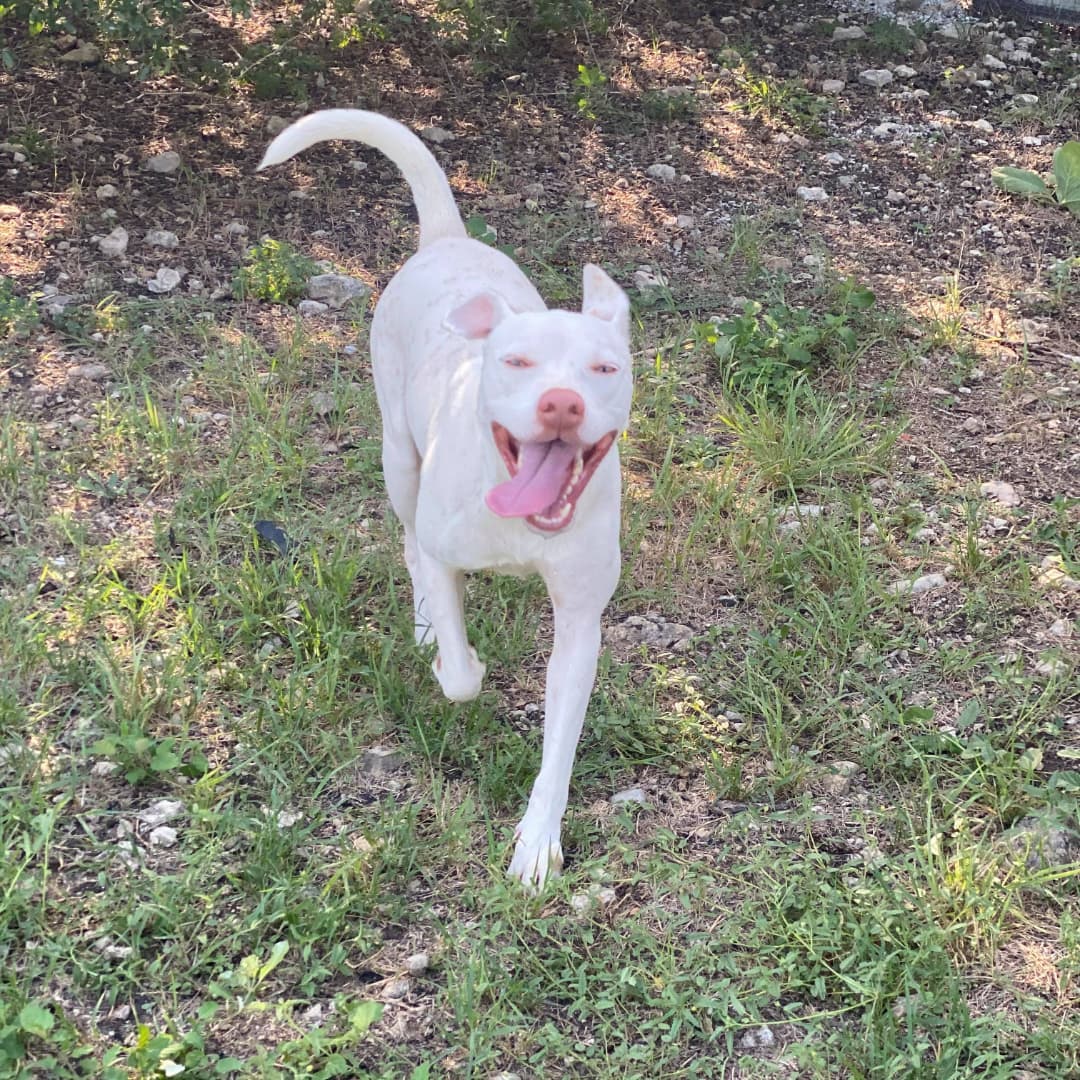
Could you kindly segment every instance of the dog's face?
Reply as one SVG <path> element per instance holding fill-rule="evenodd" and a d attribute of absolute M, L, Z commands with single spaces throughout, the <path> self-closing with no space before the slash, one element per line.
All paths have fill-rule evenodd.
<path fill-rule="evenodd" d="M 572 521 L 577 502 L 597 468 L 627 425 L 633 385 L 629 347 L 629 303 L 624 293 L 598 266 L 585 266 L 582 313 L 555 311 L 514 314 L 497 296 L 482 293 L 451 313 L 446 325 L 469 339 L 483 339 L 483 363 L 480 394 L 481 414 L 511 477 L 486 495 L 487 506 L 499 516 L 524 518 L 533 528 L 550 533 L 565 529 Z"/>

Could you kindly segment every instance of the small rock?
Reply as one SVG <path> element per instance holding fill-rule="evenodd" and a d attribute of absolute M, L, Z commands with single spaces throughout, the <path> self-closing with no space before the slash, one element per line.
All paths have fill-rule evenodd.
<path fill-rule="evenodd" d="M 181 157 L 176 151 L 168 150 L 146 159 L 143 167 L 157 174 L 168 175 L 177 171 L 181 164 Z"/>
<path fill-rule="evenodd" d="M 992 54 L 987 53 L 983 56 L 981 61 L 984 67 L 990 70 L 1007 70 L 1008 65 L 1003 61 Z"/>
<path fill-rule="evenodd" d="M 994 499 L 1003 506 L 1012 507 L 1020 505 L 1021 500 L 1012 485 L 1002 481 L 990 481 L 980 485 L 980 492 L 985 497 Z"/>
<path fill-rule="evenodd" d="M 859 26 L 843 27 L 839 26 L 833 29 L 832 40 L 836 42 L 866 39 L 866 32 Z"/>
<path fill-rule="evenodd" d="M 826 505 L 808 503 L 806 504 L 794 504 L 784 508 L 781 514 L 781 520 L 788 521 L 810 518 L 817 518 L 823 516 L 827 510 Z"/>
<path fill-rule="evenodd" d="M 927 543 L 934 542 L 937 538 L 937 534 L 932 528 L 924 527 L 917 530 L 913 535 L 913 539 L 918 542 Z"/>
<path fill-rule="evenodd" d="M 907 80 L 915 77 L 918 73 L 916 69 L 906 65 L 896 65 L 893 69 L 893 73 L 896 78 Z"/>
<path fill-rule="evenodd" d="M 970 124 L 971 128 L 984 133 L 989 134 L 994 132 L 994 127 L 987 119 L 977 119 Z"/>
<path fill-rule="evenodd" d="M 101 252 L 108 257 L 119 257 L 125 253 L 129 242 L 129 235 L 123 227 L 117 226 L 107 235 L 98 239 L 97 243 Z"/>
<path fill-rule="evenodd" d="M 840 94 L 845 88 L 846 84 L 844 80 L 836 79 L 827 79 L 822 81 L 821 86 L 822 92 L 829 95 L 833 95 Z"/>
<path fill-rule="evenodd" d="M 96 778 L 106 778 L 112 775 L 118 771 L 119 767 L 119 763 L 109 760 L 102 760 L 95 763 L 91 770 L 91 775 Z"/>
<path fill-rule="evenodd" d="M 847 794 L 850 790 L 853 780 L 862 774 L 863 770 L 859 764 L 851 761 L 837 760 L 826 766 L 827 771 L 821 780 L 821 788 L 827 794 L 837 796 Z"/>
<path fill-rule="evenodd" d="M 304 318 L 309 318 L 321 316 L 330 310 L 329 305 L 321 301 L 309 299 L 305 299 L 300 301 L 297 307 L 298 314 Z"/>
<path fill-rule="evenodd" d="M 687 230 L 695 228 L 696 222 L 694 215 L 688 214 L 681 214 L 676 217 L 676 228 Z"/>
<path fill-rule="evenodd" d="M 815 187 L 799 186 L 796 190 L 796 194 L 798 198 L 806 202 L 822 202 L 827 201 L 829 197 L 824 188 L 820 187 Z"/>
<path fill-rule="evenodd" d="M 144 237 L 144 245 L 169 249 L 176 249 L 179 245 L 179 240 L 177 234 L 168 230 L 160 229 L 148 230 Z"/>
<path fill-rule="evenodd" d="M 62 63 L 73 64 L 95 64 L 101 59 L 101 50 L 91 42 L 85 42 L 61 55 L 59 59 Z"/>
<path fill-rule="evenodd" d="M 264 125 L 264 130 L 268 136 L 273 137 L 279 134 L 289 126 L 289 120 L 278 115 L 271 115 L 266 121 Z"/>
<path fill-rule="evenodd" d="M 184 804 L 178 800 L 160 799 L 152 804 L 138 815 L 140 821 L 145 825 L 152 828 L 162 825 L 184 814 Z"/>
<path fill-rule="evenodd" d="M 616 793 L 610 798 L 610 802 L 615 805 L 627 803 L 635 803 L 644 805 L 646 802 L 646 797 L 642 788 L 638 787 L 633 787 Z"/>
<path fill-rule="evenodd" d="M 961 429 L 965 432 L 971 434 L 977 434 L 983 432 L 986 427 L 985 420 L 979 416 L 968 416 L 961 425 Z"/>
<path fill-rule="evenodd" d="M 1057 657 L 1051 657 L 1038 661 L 1035 665 L 1035 669 L 1036 673 L 1049 677 L 1054 677 L 1065 674 L 1068 670 L 1068 664 L 1063 658 Z"/>
<path fill-rule="evenodd" d="M 390 979 L 384 986 L 381 995 L 388 1000 L 400 1000 L 406 997 L 409 993 L 412 987 L 411 981 L 408 977 L 401 976 Z"/>
<path fill-rule="evenodd" d="M 453 141 L 455 137 L 453 133 L 441 127 L 432 125 L 421 129 L 419 133 L 422 138 L 429 142 L 439 145 L 449 141 Z"/>
<path fill-rule="evenodd" d="M 763 268 L 771 272 L 788 272 L 794 267 L 791 259 L 783 256 L 775 255 L 764 255 L 761 259 L 761 264 Z"/>
<path fill-rule="evenodd" d="M 897 581 L 887 586 L 887 591 L 893 595 L 902 596 L 919 596 L 932 590 L 944 587 L 947 583 L 945 576 L 939 573 L 933 573 L 913 579 Z"/>
<path fill-rule="evenodd" d="M 833 166 L 838 166 L 844 163 L 844 158 L 842 154 L 837 151 L 831 151 L 823 155 L 822 160 L 826 163 Z"/>
<path fill-rule="evenodd" d="M 675 169 L 671 165 L 664 163 L 655 163 L 647 168 L 646 173 L 649 177 L 666 182 L 674 181 L 677 174 Z"/>
<path fill-rule="evenodd" d="M 224 230 L 227 235 L 236 236 L 242 236 L 248 234 L 248 228 L 246 224 L 237 220 L 233 220 L 226 225 Z"/>
<path fill-rule="evenodd" d="M 165 825 L 161 825 L 151 830 L 149 837 L 149 842 L 152 847 L 170 848 L 176 845 L 178 838 L 176 830 L 169 826 Z"/>
<path fill-rule="evenodd" d="M 1049 628 L 1049 635 L 1063 640 L 1071 638 L 1073 634 L 1073 628 L 1072 623 L 1068 620 L 1063 618 L 1054 621 Z"/>
<path fill-rule="evenodd" d="M 307 284 L 308 298 L 326 303 L 335 310 L 341 309 L 348 303 L 365 299 L 370 295 L 371 290 L 365 283 L 356 278 L 347 275 L 335 273 L 322 273 L 310 278 Z"/>
<path fill-rule="evenodd" d="M 427 971 L 430 965 L 430 960 L 428 952 L 419 952 L 408 957 L 405 962 L 405 967 L 408 974 L 415 977 L 422 975 Z"/>
<path fill-rule="evenodd" d="M 315 391 L 309 397 L 309 401 L 315 414 L 320 417 L 325 417 L 333 413 L 337 406 L 336 396 L 328 391 Z"/>
<path fill-rule="evenodd" d="M 1042 561 L 1038 568 L 1034 568 L 1036 584 L 1043 588 L 1072 592 L 1080 591 L 1080 582 L 1067 574 L 1064 569 L 1064 563 L 1061 555 L 1047 555 Z"/>
<path fill-rule="evenodd" d="M 859 80 L 863 83 L 879 89 L 889 84 L 893 81 L 893 73 L 887 69 L 868 69 L 859 73 Z"/>
<path fill-rule="evenodd" d="M 570 905 L 575 912 L 583 913 L 596 906 L 608 906 L 616 900 L 617 894 L 613 888 L 602 886 L 598 883 L 592 883 L 585 892 L 574 894 L 570 900 Z"/>
<path fill-rule="evenodd" d="M 69 373 L 70 378 L 77 379 L 85 379 L 89 381 L 101 381 L 107 378 L 110 374 L 110 370 L 106 365 L 99 363 L 89 363 L 73 367 Z"/>
<path fill-rule="evenodd" d="M 278 827 L 282 829 L 289 828 L 303 820 L 303 813 L 299 811 L 286 808 L 278 811 L 275 820 Z"/>
<path fill-rule="evenodd" d="M 147 281 L 146 286 L 149 291 L 156 294 L 165 294 L 175 289 L 181 280 L 181 274 L 175 269 L 168 267 L 159 267 L 154 277 Z"/>
<path fill-rule="evenodd" d="M 1021 93 L 1013 95 L 1012 102 L 1013 106 L 1030 107 L 1039 103 L 1039 95 L 1027 93 Z"/>
<path fill-rule="evenodd" d="M 522 190 L 522 195 L 527 199 L 539 200 L 543 198 L 546 192 L 543 184 L 536 182 L 525 184 Z"/>
<path fill-rule="evenodd" d="M 893 189 L 889 189 L 886 195 L 886 201 L 893 205 L 903 205 L 908 201 L 906 195 L 902 192 Z"/>
<path fill-rule="evenodd" d="M 771 1028 L 764 1024 L 761 1027 L 748 1031 L 739 1038 L 739 1048 L 744 1049 L 766 1049 L 772 1047 L 775 1043 L 775 1036 Z"/>
<path fill-rule="evenodd" d="M 960 31 L 958 27 L 955 23 L 950 22 L 939 26 L 935 32 L 937 35 L 952 41 L 958 41 L 960 38 Z"/>
<path fill-rule="evenodd" d="M 361 768 L 366 772 L 372 774 L 380 774 L 394 771 L 404 764 L 404 756 L 400 751 L 390 748 L 378 746 L 368 748 L 364 751 L 361 761 Z"/>
<path fill-rule="evenodd" d="M 1080 838 L 1072 825 L 1061 816 L 1050 811 L 1045 811 L 1028 815 L 1001 836 L 1007 845 L 1024 855 L 1028 870 L 1037 871 L 1067 865 L 1080 858 Z"/>
<path fill-rule="evenodd" d="M 108 183 L 99 186 L 96 190 L 95 195 L 99 201 L 103 201 L 107 199 L 115 198 L 118 194 L 118 189 L 113 185 Z"/>

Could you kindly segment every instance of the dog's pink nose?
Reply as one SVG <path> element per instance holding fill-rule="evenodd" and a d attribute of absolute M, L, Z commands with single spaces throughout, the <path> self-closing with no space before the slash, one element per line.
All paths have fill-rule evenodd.
<path fill-rule="evenodd" d="M 537 406 L 537 416 L 541 424 L 548 428 L 560 431 L 576 429 L 583 422 L 585 415 L 585 404 L 579 393 L 568 389 L 556 388 L 546 391 L 541 397 Z"/>

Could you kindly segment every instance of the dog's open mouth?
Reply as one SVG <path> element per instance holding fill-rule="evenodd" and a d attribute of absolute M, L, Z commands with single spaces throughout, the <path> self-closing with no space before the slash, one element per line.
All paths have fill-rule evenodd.
<path fill-rule="evenodd" d="M 509 470 L 511 479 L 488 491 L 485 502 L 492 511 L 502 517 L 524 517 L 528 523 L 543 531 L 557 531 L 566 527 L 572 520 L 577 501 L 602 460 L 615 441 L 618 432 L 612 431 L 590 446 L 570 443 L 560 439 L 543 442 L 519 442 L 501 424 L 493 423 L 492 428 L 495 443 Z"/>

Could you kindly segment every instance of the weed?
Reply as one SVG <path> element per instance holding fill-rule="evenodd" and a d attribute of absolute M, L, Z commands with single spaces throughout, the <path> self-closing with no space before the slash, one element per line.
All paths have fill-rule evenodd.
<path fill-rule="evenodd" d="M 738 108 L 754 117 L 760 117 L 812 131 L 817 129 L 819 118 L 828 108 L 828 102 L 794 81 L 773 79 L 755 74 L 744 68 L 735 75 L 742 98 Z"/>
<path fill-rule="evenodd" d="M 33 301 L 17 294 L 12 280 L 6 277 L 0 276 L 0 341 L 9 341 L 21 339 L 37 327 L 40 321 L 37 308 Z"/>
<path fill-rule="evenodd" d="M 667 88 L 660 90 L 649 90 L 641 95 L 641 107 L 646 117 L 652 120 L 668 123 L 675 121 L 689 119 L 697 113 L 697 101 L 695 95 L 691 92 L 674 88 Z"/>
<path fill-rule="evenodd" d="M 735 391 L 775 400 L 783 398 L 796 378 L 825 364 L 849 362 L 860 349 L 858 329 L 860 314 L 869 310 L 876 302 L 873 292 L 849 279 L 841 284 L 830 310 L 822 315 L 801 307 L 793 308 L 781 303 L 765 308 L 757 301 L 747 302 L 741 315 L 715 324 L 702 324 L 696 330 L 698 341 L 712 348 L 725 384 Z"/>
<path fill-rule="evenodd" d="M 595 121 L 604 110 L 607 99 L 607 77 L 599 67 L 579 64 L 574 82 L 577 109 L 582 116 Z"/>
<path fill-rule="evenodd" d="M 1075 216 L 1080 217 L 1080 141 L 1070 141 L 1063 144 L 1055 153 L 1052 165 L 1052 182 L 1048 185 L 1044 179 L 1032 171 L 1008 166 L 996 167 L 992 173 L 992 179 L 995 185 L 1006 192 L 1061 206 L 1071 211 Z"/>
<path fill-rule="evenodd" d="M 248 250 L 245 266 L 238 270 L 233 282 L 233 292 L 239 299 L 258 299 L 278 303 L 287 303 L 302 296 L 308 279 L 318 271 L 318 263 L 295 250 L 289 243 L 268 238 Z"/>

